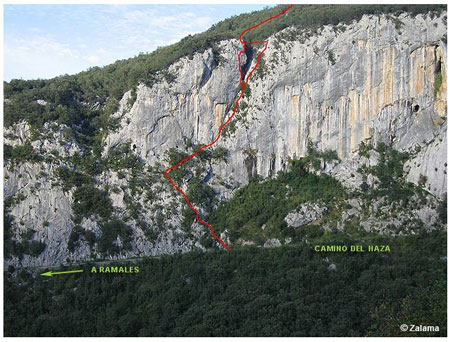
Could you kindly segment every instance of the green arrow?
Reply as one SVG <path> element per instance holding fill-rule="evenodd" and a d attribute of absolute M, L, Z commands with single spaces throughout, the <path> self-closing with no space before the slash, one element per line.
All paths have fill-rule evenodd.
<path fill-rule="evenodd" d="M 39 274 L 42 276 L 52 277 L 54 275 L 62 274 L 79 273 L 84 271 L 82 270 L 71 270 L 69 271 L 64 271 L 54 272 L 50 271 L 43 273 Z"/>

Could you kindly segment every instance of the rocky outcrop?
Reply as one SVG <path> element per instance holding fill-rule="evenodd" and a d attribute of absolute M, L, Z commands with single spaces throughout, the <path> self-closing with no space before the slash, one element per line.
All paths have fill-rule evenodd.
<path fill-rule="evenodd" d="M 268 240 L 264 243 L 264 247 L 266 248 L 270 248 L 279 247 L 281 246 L 281 242 L 277 239 L 276 238 Z"/>
<path fill-rule="evenodd" d="M 350 199 L 346 201 L 346 208 L 342 213 L 340 219 L 335 228 L 338 230 L 343 230 L 347 222 L 355 222 L 363 229 L 369 232 L 374 232 L 383 234 L 400 235 L 407 233 L 412 234 L 418 233 L 417 227 L 423 227 L 427 230 L 432 230 L 438 228 L 442 228 L 442 224 L 438 217 L 437 209 L 438 205 L 437 199 L 429 194 L 425 200 L 418 195 L 414 195 L 410 198 L 408 206 L 390 201 L 384 197 L 379 198 L 375 200 L 361 199 Z M 426 207 L 422 204 L 426 202 Z"/>
<path fill-rule="evenodd" d="M 285 218 L 286 223 L 290 227 L 298 228 L 305 225 L 312 223 L 321 219 L 324 212 L 326 212 L 327 208 L 319 205 L 315 203 L 306 203 L 302 205 L 294 212 L 288 214 Z"/>

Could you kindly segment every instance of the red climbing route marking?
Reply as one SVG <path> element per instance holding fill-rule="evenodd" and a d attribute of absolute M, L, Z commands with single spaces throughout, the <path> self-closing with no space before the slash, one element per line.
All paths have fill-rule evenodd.
<path fill-rule="evenodd" d="M 243 42 L 242 36 L 247 32 L 260 26 L 269 21 L 279 17 L 291 9 L 294 5 L 291 5 L 284 10 L 276 15 L 266 19 L 258 24 L 244 30 L 239 36 L 239 40 L 243 45 L 243 49 L 238 54 L 238 67 L 239 65 L 241 91 L 239 96 L 236 101 L 233 112 L 227 120 L 227 121 L 220 126 L 218 134 L 214 141 L 201 147 L 194 153 L 164 171 L 164 175 L 176 190 L 181 193 L 190 209 L 194 211 L 197 222 L 198 222 L 208 227 L 213 237 L 221 243 L 223 247 L 230 251 L 232 249 L 216 235 L 213 227 L 208 223 L 200 219 L 198 211 L 193 207 L 184 191 L 183 191 L 176 185 L 168 174 L 172 170 L 180 166 L 185 162 L 197 155 L 200 151 L 213 145 L 220 139 L 222 131 L 235 115 L 239 102 L 243 95 L 244 90 L 248 83 L 250 77 L 257 68 L 261 56 L 266 50 L 268 45 L 268 41 Z M 246 45 L 255 44 L 260 44 L 258 43 L 265 44 L 263 50 L 258 54 L 255 66 L 254 66 L 245 79 L 243 83 L 244 76 L 241 67 L 241 55 L 245 53 Z"/>

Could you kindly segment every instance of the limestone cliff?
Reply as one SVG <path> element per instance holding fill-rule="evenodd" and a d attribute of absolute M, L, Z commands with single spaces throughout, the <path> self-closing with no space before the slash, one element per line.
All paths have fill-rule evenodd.
<path fill-rule="evenodd" d="M 284 38 L 290 34 L 288 29 L 270 38 L 261 69 L 250 81 L 251 96 L 243 99 L 249 106 L 238 118 L 234 135 L 219 142 L 230 150 L 232 162 L 213 171 L 221 177 L 231 177 L 236 184 L 245 184 L 247 180 L 243 150 L 250 148 L 257 150 L 256 172 L 265 177 L 284 168 L 289 157 L 305 155 L 308 140 L 315 142 L 319 148 L 336 150 L 340 158 L 346 158 L 356 151 L 361 141 L 371 140 L 392 143 L 398 150 L 413 150 L 417 145 L 428 149 L 431 141 L 437 136 L 445 137 L 447 108 L 446 103 L 446 43 L 440 39 L 445 35 L 446 26 L 442 19 L 419 16 L 412 18 L 405 15 L 398 18 L 403 23 L 398 29 L 389 17 L 365 16 L 360 22 L 338 28 L 325 26 L 316 36 L 298 32 L 299 39 L 289 41 Z M 122 128 L 106 138 L 107 148 L 131 140 L 142 157 L 151 163 L 162 159 L 162 153 L 170 147 L 183 146 L 186 138 L 198 143 L 208 143 L 214 139 L 220 125 L 230 114 L 236 94 L 236 81 L 239 77 L 236 56 L 240 48 L 236 40 L 222 43 L 224 63 L 215 68 L 211 51 L 196 55 L 193 60 L 183 59 L 170 68 L 178 78 L 171 84 L 159 84 L 150 89 L 141 85 L 135 104 L 122 120 Z M 446 176 L 440 168 L 441 185 L 432 185 L 432 192 L 442 196 Z M 434 96 L 435 77 L 439 71 L 443 76 L 442 85 Z M 436 175 L 425 168 L 424 173 L 431 181 Z"/>
<path fill-rule="evenodd" d="M 287 168 L 289 159 L 305 156 L 309 140 L 320 151 L 335 150 L 342 162 L 335 165 L 323 165 L 322 171 L 334 176 L 350 188 L 359 187 L 363 180 L 351 179 L 347 176 L 369 161 L 358 156 L 360 142 L 374 144 L 380 141 L 412 155 L 404 170 L 408 180 L 417 184 L 421 183 L 430 192 L 430 198 L 443 198 L 446 191 L 447 117 L 446 12 L 436 17 L 427 15 L 365 16 L 359 21 L 348 25 L 326 26 L 315 32 L 288 28 L 271 36 L 260 66 L 250 80 L 249 91 L 240 103 L 238 113 L 217 144 L 227 149 L 229 159 L 211 161 L 203 165 L 202 178 L 213 186 L 219 199 L 231 198 L 234 190 L 248 183 L 250 176 L 257 174 L 265 178 Z M 110 196 L 116 215 L 126 215 L 132 204 L 140 206 L 140 211 L 130 222 L 132 233 L 130 249 L 117 254 L 106 255 L 106 258 L 123 258 L 144 255 L 157 255 L 204 247 L 198 242 L 205 230 L 194 223 L 192 233 L 183 231 L 180 198 L 161 176 L 161 171 L 168 166 L 167 152 L 171 147 L 182 151 L 190 144 L 206 144 L 215 139 L 220 125 L 230 116 L 238 91 L 239 74 L 236 55 L 242 47 L 236 39 L 219 43 L 221 59 L 218 63 L 211 49 L 179 60 L 169 67 L 168 72 L 176 76 L 174 80 L 159 82 L 151 86 L 140 84 L 133 104 L 131 91 L 125 94 L 115 117 L 120 120 L 119 128 L 105 136 L 103 155 L 107 156 L 114 148 L 129 143 L 132 149 L 153 172 L 147 187 L 155 194 L 149 204 L 139 195 L 127 200 L 132 195 L 127 187 L 133 176 L 131 170 L 120 173 L 111 169 L 97 177 L 96 183 L 100 189 L 114 189 Z M 15 237 L 19 242 L 22 233 L 31 228 L 36 231 L 30 239 L 47 243 L 45 249 L 39 256 L 9 259 L 7 264 L 48 265 L 100 257 L 99 251 L 82 237 L 73 251 L 67 250 L 67 243 L 74 226 L 72 219 L 72 191 L 63 191 L 54 174 L 56 166 L 64 164 L 63 158 L 56 163 L 48 161 L 5 166 L 5 197 L 22 195 L 12 206 L 11 213 L 14 219 Z M 59 157 L 71 158 L 78 148 L 75 140 L 63 136 L 64 127 L 54 128 L 48 126 L 48 138 L 32 143 L 34 150 L 42 154 L 57 153 Z M 25 123 L 5 130 L 6 142 L 13 146 L 23 144 L 31 135 Z M 81 226 L 97 236 L 101 233 L 95 216 L 82 220 Z M 145 222 L 156 230 L 156 236 L 149 239 L 139 222 Z M 242 61 L 243 65 L 253 67 L 255 60 L 250 52 Z M 186 179 L 181 186 L 186 189 Z"/>

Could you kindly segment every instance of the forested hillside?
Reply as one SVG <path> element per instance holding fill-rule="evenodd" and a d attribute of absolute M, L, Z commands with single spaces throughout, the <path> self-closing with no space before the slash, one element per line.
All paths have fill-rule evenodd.
<path fill-rule="evenodd" d="M 80 275 L 55 276 L 51 278 L 37 276 L 22 269 L 16 279 L 10 280 L 5 273 L 5 336 L 425 336 L 446 336 L 446 261 L 442 259 L 446 254 L 445 233 L 436 232 L 399 238 L 380 237 L 372 239 L 374 243 L 390 245 L 391 253 L 316 253 L 308 243 L 298 246 L 269 249 L 253 248 L 236 249 L 231 252 L 192 253 L 135 261 L 140 268 L 139 274 L 89 274 L 91 265 L 84 265 L 85 273 Z M 402 332 L 398 327 L 403 323 L 439 326 L 439 332 Z M 333 244 L 351 244 L 360 242 L 337 233 L 333 239 Z"/>

